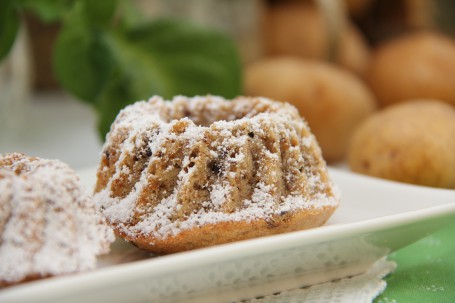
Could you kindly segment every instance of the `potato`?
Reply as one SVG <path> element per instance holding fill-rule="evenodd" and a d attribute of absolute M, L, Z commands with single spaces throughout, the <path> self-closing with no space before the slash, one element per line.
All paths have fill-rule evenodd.
<path fill-rule="evenodd" d="M 359 16 L 361 15 L 370 8 L 373 2 L 372 0 L 344 0 L 344 3 L 349 14 L 355 16 Z"/>
<path fill-rule="evenodd" d="M 451 106 L 440 101 L 430 100 L 416 100 L 391 106 L 369 117 L 356 131 L 351 142 L 348 154 L 350 168 L 354 171 L 372 176 L 421 185 L 449 188 L 455 189 L 455 109 Z"/>
<path fill-rule="evenodd" d="M 455 42 L 449 38 L 439 34 L 428 32 L 420 32 L 402 37 L 387 43 L 379 47 L 372 57 L 370 66 L 367 72 L 367 81 L 380 104 L 384 106 L 412 99 L 438 99 L 455 105 Z"/>
<path fill-rule="evenodd" d="M 266 54 L 271 55 L 282 55 L 297 56 L 305 58 L 325 60 L 329 59 L 331 51 L 335 52 L 334 62 L 360 75 L 364 74 L 368 66 L 370 53 L 369 48 L 361 34 L 351 23 L 348 23 L 345 31 L 339 32 L 341 36 L 340 44 L 333 49 L 330 49 L 331 43 L 328 25 L 323 15 L 316 6 L 300 1 L 288 3 L 281 3 L 272 6 L 266 15 L 265 29 L 264 34 L 264 46 Z"/>
<path fill-rule="evenodd" d="M 289 57 L 278 57 L 264 60 L 251 65 L 247 66 L 245 77 L 245 91 L 247 95 L 267 97 L 281 101 L 286 101 L 296 106 L 308 122 L 320 145 L 325 159 L 330 163 L 344 158 L 348 143 L 352 133 L 359 123 L 374 110 L 376 106 L 373 96 L 362 82 L 349 72 L 325 63 Z"/>

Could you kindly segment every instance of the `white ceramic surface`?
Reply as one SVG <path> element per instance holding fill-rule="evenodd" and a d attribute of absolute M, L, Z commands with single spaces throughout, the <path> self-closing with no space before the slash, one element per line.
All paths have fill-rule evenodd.
<path fill-rule="evenodd" d="M 99 269 L 86 273 L 43 280 L 5 289 L 0 291 L 0 302 L 111 302 L 231 302 L 236 300 L 270 294 L 275 292 L 328 281 L 361 273 L 367 270 L 376 260 L 437 230 L 455 220 L 455 191 L 408 185 L 361 176 L 332 168 L 330 174 L 342 193 L 342 203 L 334 215 L 325 226 L 314 229 L 245 241 L 161 257 L 152 257 L 120 239 L 115 243 L 110 254 L 100 259 Z M 93 186 L 95 169 L 80 171 L 81 178 L 87 186 Z"/>

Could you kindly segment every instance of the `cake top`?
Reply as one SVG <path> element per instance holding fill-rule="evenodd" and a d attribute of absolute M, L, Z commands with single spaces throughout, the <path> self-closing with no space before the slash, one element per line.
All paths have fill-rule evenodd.
<path fill-rule="evenodd" d="M 75 172 L 65 164 L 57 160 L 48 160 L 27 157 L 21 154 L 7 154 L 0 157 L 0 282 L 13 283 L 32 277 L 43 277 L 76 272 L 94 268 L 97 255 L 108 252 L 110 244 L 114 239 L 112 230 L 105 224 L 104 220 L 96 211 L 92 199 L 81 185 Z"/>
<path fill-rule="evenodd" d="M 157 237 L 164 238 L 194 227 L 226 221 L 250 221 L 300 209 L 308 209 L 338 205 L 338 197 L 333 191 L 318 144 L 304 121 L 293 106 L 263 98 L 240 97 L 231 101 L 212 96 L 190 98 L 177 96 L 170 102 L 156 96 L 146 101 L 141 101 L 127 107 L 120 112 L 109 133 L 104 148 L 104 159 L 98 173 L 99 178 L 95 197 L 95 201 L 109 221 L 125 234 L 153 234 Z M 155 179 L 152 167 L 174 152 L 175 142 L 180 142 L 179 147 L 183 152 L 175 188 L 159 199 L 150 211 L 149 206 L 139 207 L 137 202 Z M 233 192 L 238 191 L 237 181 L 247 174 L 256 174 L 259 178 L 249 198 L 243 200 L 234 209 L 226 206 Z M 198 207 L 188 212 L 181 204 L 181 192 L 188 189 L 190 185 L 196 187 L 206 186 L 211 195 Z M 284 178 L 290 183 L 297 179 L 295 174 L 303 174 L 305 183 L 294 187 L 299 188 L 276 198 L 278 184 L 273 183 L 274 178 Z M 218 177 L 209 182 L 198 184 L 193 181 L 207 168 Z M 249 158 L 258 156 L 258 170 L 253 172 L 242 171 L 242 167 Z M 146 158 L 141 172 L 137 173 L 130 159 Z M 119 183 L 130 184 L 127 191 L 117 194 Z M 272 168 L 284 165 L 289 168 L 284 172 Z M 252 151 L 247 148 L 253 145 L 258 150 Z M 171 166 L 165 166 L 162 170 L 172 170 Z M 284 147 L 290 156 L 284 155 Z"/>

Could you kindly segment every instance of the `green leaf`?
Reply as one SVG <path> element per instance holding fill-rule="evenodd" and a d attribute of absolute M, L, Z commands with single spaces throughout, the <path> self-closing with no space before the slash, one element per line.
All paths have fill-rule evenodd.
<path fill-rule="evenodd" d="M 113 71 L 111 79 L 105 88 L 102 95 L 98 100 L 97 106 L 98 120 L 98 130 L 100 135 L 103 140 L 109 130 L 110 126 L 121 109 L 122 109 L 127 105 L 140 99 L 131 99 L 130 85 L 122 75 L 120 70 L 118 69 Z"/>
<path fill-rule="evenodd" d="M 12 0 L 0 0 L 0 8 L 1 6 L 0 15 L 0 61 L 8 54 L 11 49 L 16 37 L 19 27 L 19 18 L 18 13 L 16 9 Z"/>
<path fill-rule="evenodd" d="M 64 87 L 78 97 L 93 105 L 99 114 L 99 128 L 101 136 L 104 136 L 120 109 L 133 102 L 145 99 L 155 94 L 168 98 L 179 94 L 192 96 L 210 94 L 233 97 L 241 93 L 241 65 L 237 51 L 232 41 L 223 34 L 179 21 L 162 20 L 150 23 L 141 23 L 133 28 L 118 30 L 99 26 L 84 12 L 87 8 L 79 2 L 67 20 L 56 43 L 54 62 L 57 76 Z"/>
<path fill-rule="evenodd" d="M 142 14 L 139 7 L 132 5 L 130 0 L 118 0 L 118 8 L 120 25 L 125 29 L 130 29 L 141 25 L 149 21 L 146 16 Z"/>
<path fill-rule="evenodd" d="M 90 20 L 90 24 L 104 25 L 109 23 L 114 15 L 116 10 L 117 4 L 117 0 L 104 0 L 100 1 L 92 0 L 84 0 L 85 9 L 87 16 Z"/>
<path fill-rule="evenodd" d="M 113 64 L 110 52 L 106 47 L 103 38 L 105 34 L 102 30 L 95 29 L 90 22 L 85 11 L 84 3 L 77 3 L 71 13 L 65 21 L 64 25 L 60 32 L 54 47 L 53 65 L 56 76 L 63 87 L 82 100 L 95 105 L 98 96 L 103 89 L 109 79 Z"/>
<path fill-rule="evenodd" d="M 27 9 L 35 14 L 39 17 L 42 22 L 48 23 L 55 22 L 61 20 L 65 15 L 73 6 L 76 0 L 20 0 L 19 2 L 23 8 Z M 105 2 L 103 1 L 93 1 L 96 2 Z"/>
<path fill-rule="evenodd" d="M 160 20 L 152 23 L 145 24 L 127 32 L 111 33 L 106 36 L 106 42 L 111 52 L 115 66 L 111 79 L 101 94 L 98 103 L 101 117 L 99 127 L 101 136 L 105 135 L 120 109 L 135 101 L 146 99 L 154 94 L 169 98 L 179 94 L 189 96 L 210 94 L 219 95 L 229 98 L 236 96 L 241 93 L 241 66 L 239 57 L 233 42 L 225 36 L 217 32 L 201 28 L 184 22 L 167 20 Z"/>
<path fill-rule="evenodd" d="M 93 0 L 18 0 L 21 6 L 37 15 L 41 21 L 48 23 L 58 21 L 64 18 L 78 2 L 79 7 L 84 7 L 83 12 L 90 21 L 94 24 L 105 24 L 111 20 L 115 12 L 117 5 L 117 0 L 99 0 L 101 1 Z"/>
<path fill-rule="evenodd" d="M 175 20 L 163 19 L 142 26 L 128 32 L 125 37 L 126 41 L 120 42 L 114 40 L 113 48 L 116 52 L 115 56 L 120 63 L 125 58 L 127 64 L 126 69 L 134 65 L 135 76 L 139 76 L 135 83 L 145 80 L 142 86 L 144 90 L 139 93 L 146 95 L 148 83 L 154 81 L 157 92 L 168 98 L 178 94 L 192 95 L 199 94 L 215 94 L 233 98 L 241 92 L 241 66 L 239 57 L 234 44 L 229 38 L 219 32 L 196 26 L 192 24 Z M 155 89 L 148 88 L 149 95 L 155 93 Z M 147 75 L 149 80 L 142 78 Z M 126 48 L 122 47 L 122 43 Z"/>

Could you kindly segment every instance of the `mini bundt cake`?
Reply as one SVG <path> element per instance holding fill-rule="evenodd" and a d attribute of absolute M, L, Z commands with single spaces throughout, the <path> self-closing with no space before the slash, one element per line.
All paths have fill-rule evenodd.
<path fill-rule="evenodd" d="M 97 213 L 92 197 L 80 186 L 78 176 L 66 165 L 59 161 L 28 157 L 21 154 L 0 155 L 0 287 L 7 286 L 36 279 L 78 272 L 95 268 L 96 262 L 96 256 L 109 251 L 110 244 L 114 239 L 114 234 L 112 230 L 106 223 L 103 217 Z"/>
<path fill-rule="evenodd" d="M 310 228 L 324 224 L 338 206 L 338 199 L 327 173 L 326 166 L 317 143 L 306 124 L 293 106 L 263 98 L 240 97 L 230 102 L 215 96 L 187 98 L 179 96 L 168 102 L 156 95 L 147 101 L 141 101 L 127 107 L 121 111 L 112 125 L 103 149 L 95 191 L 95 202 L 118 235 L 140 247 L 155 253 L 170 253 L 267 235 Z"/>

